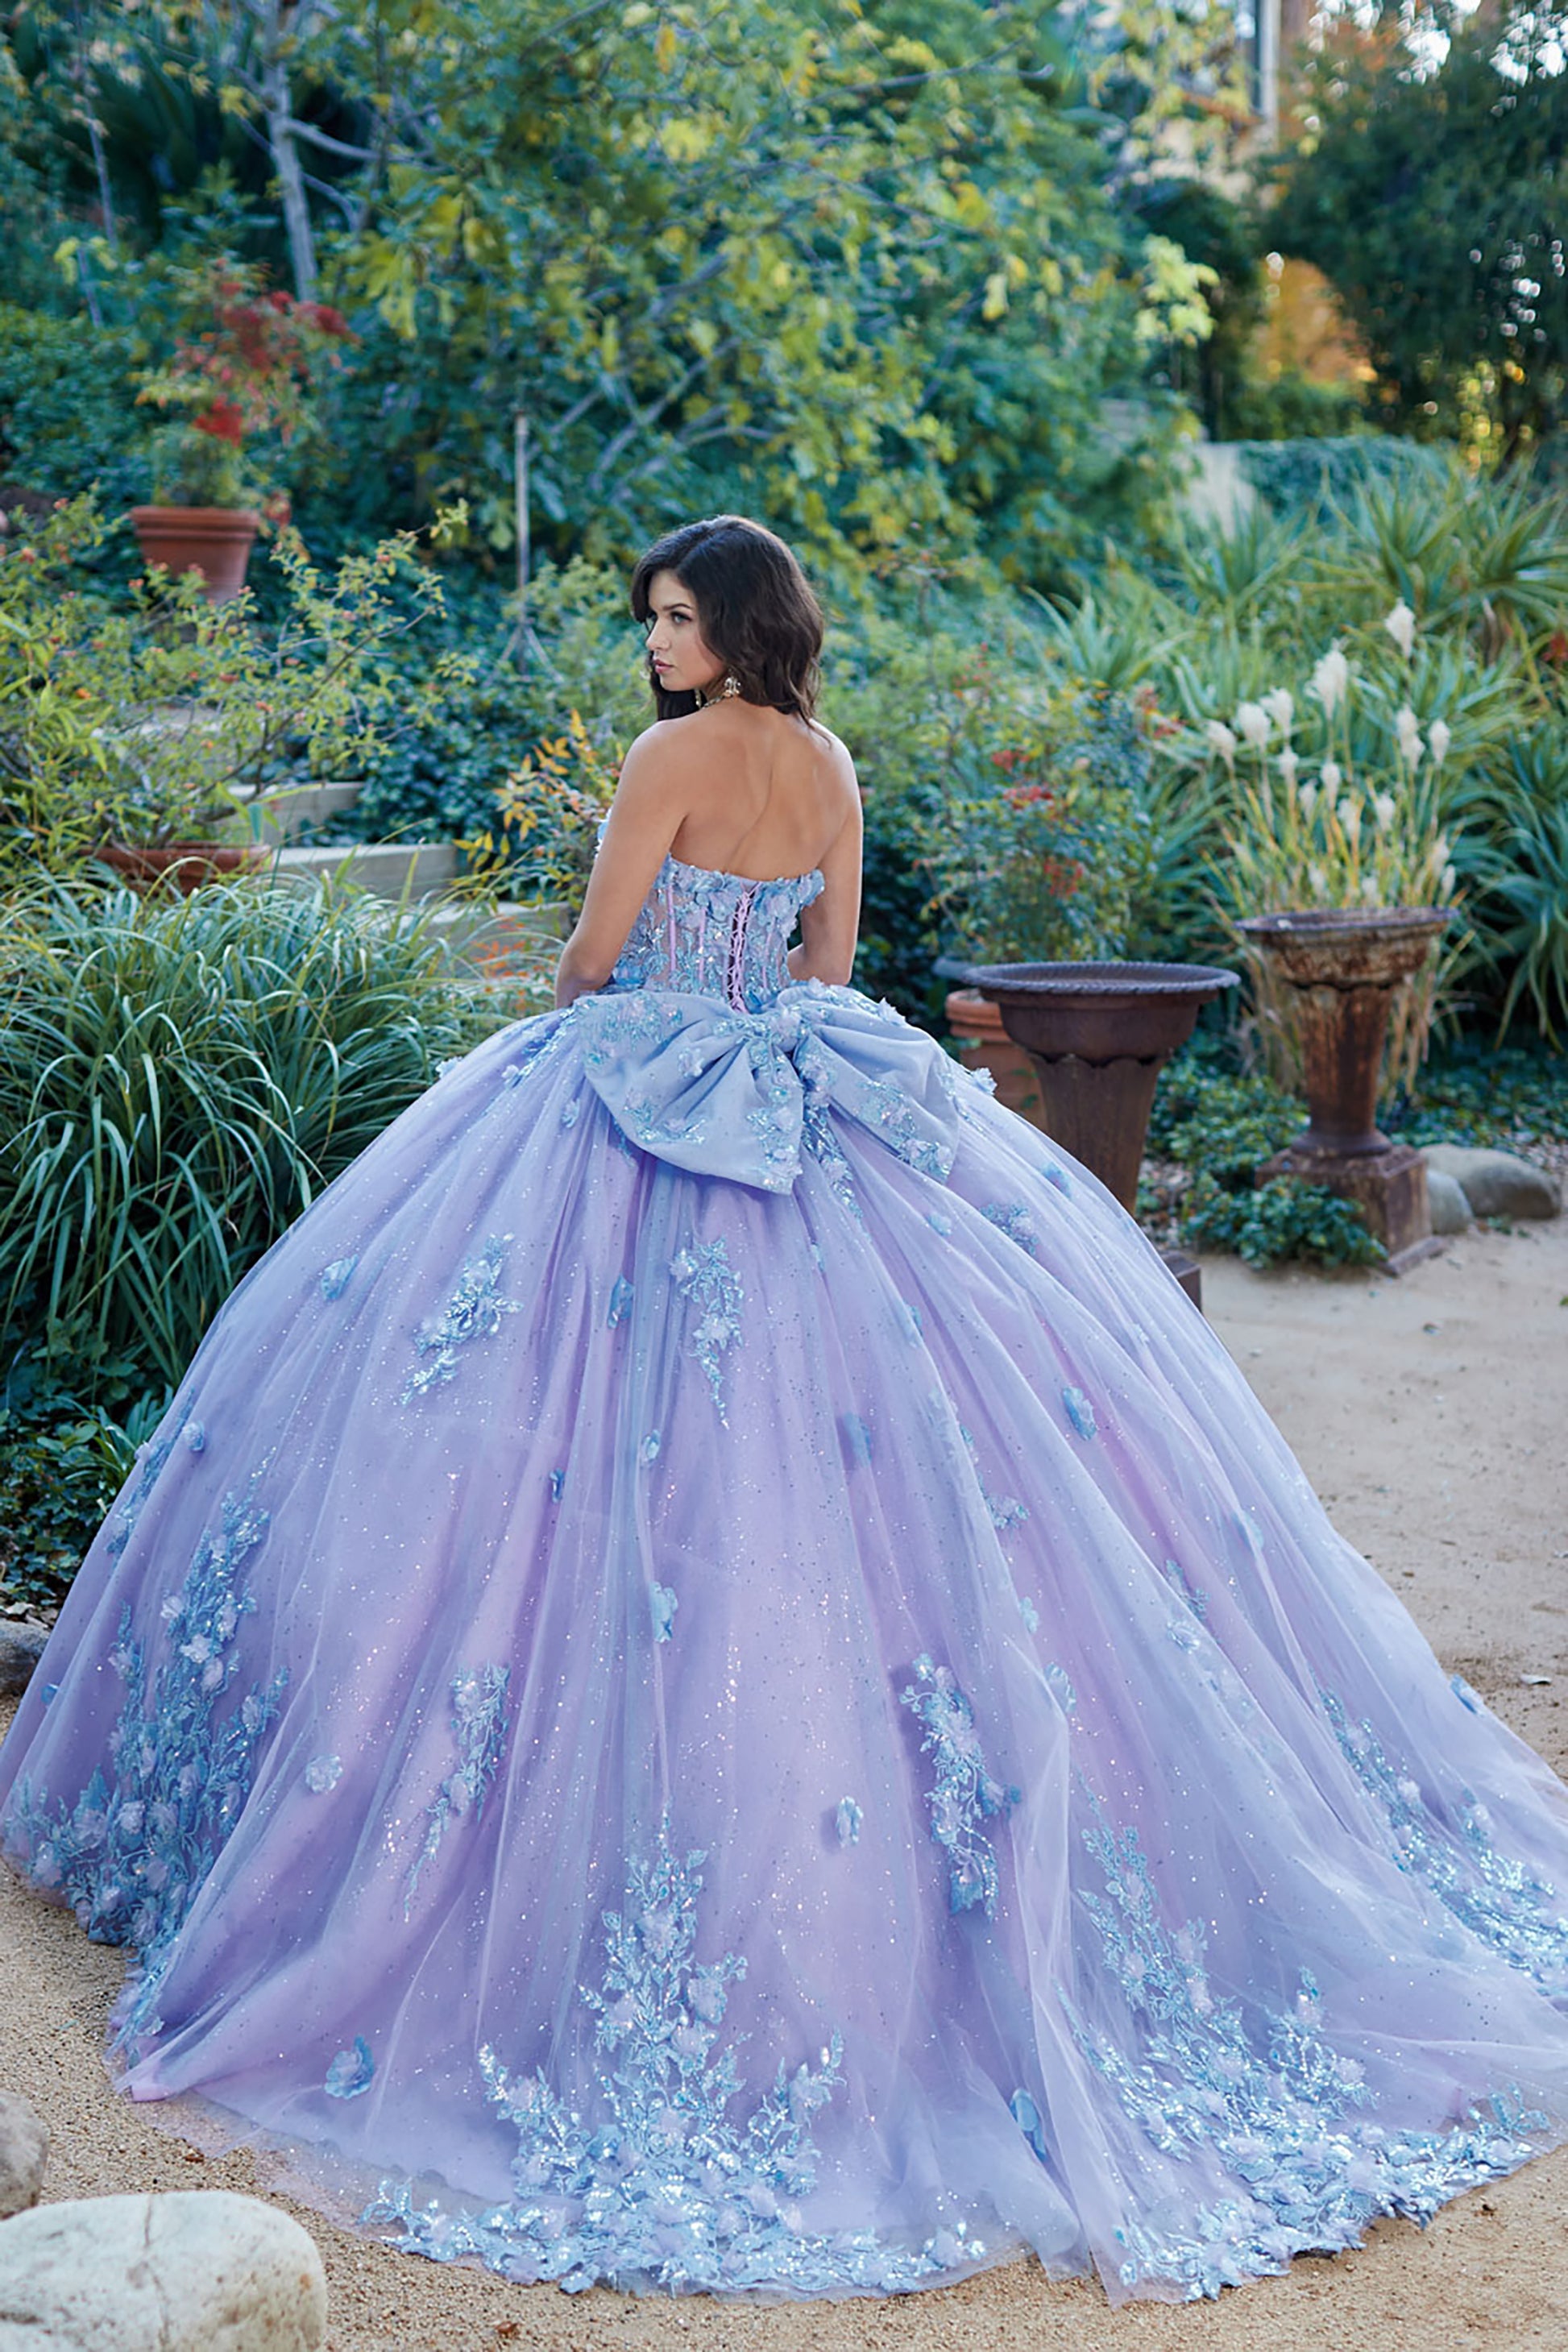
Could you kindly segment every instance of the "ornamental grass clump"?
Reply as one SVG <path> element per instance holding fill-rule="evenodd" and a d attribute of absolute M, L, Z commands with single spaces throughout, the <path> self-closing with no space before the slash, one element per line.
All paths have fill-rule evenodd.
<path fill-rule="evenodd" d="M 123 1393 L 129 1364 L 145 1388 L 178 1381 L 211 1318 L 246 1271 L 327 1183 L 434 1080 L 441 1061 L 467 1051 L 494 1024 L 494 1014 L 453 976 L 428 909 L 411 914 L 350 887 L 248 883 L 207 886 L 186 900 L 143 899 L 124 889 L 97 897 L 55 886 L 12 903 L 0 952 L 8 1027 L 0 1069 L 0 1326 L 8 1360 L 20 1352 L 92 1404 L 111 1366 Z"/>
<path fill-rule="evenodd" d="M 1409 696 L 1417 625 L 1402 599 L 1384 616 L 1383 630 L 1396 649 L 1400 672 L 1352 664 L 1337 638 L 1316 664 L 1301 698 L 1280 687 L 1239 703 L 1230 722 L 1211 718 L 1202 730 L 1216 787 L 1217 824 L 1226 855 L 1219 869 L 1224 911 L 1230 917 L 1320 909 L 1384 909 L 1455 906 L 1460 898 L 1455 830 L 1443 816 L 1450 782 L 1442 774 L 1454 740 L 1448 723 L 1436 714 L 1423 723 Z M 1410 1084 L 1423 1061 L 1442 990 L 1460 944 L 1453 940 L 1396 992 L 1384 1065 L 1389 1080 Z M 1278 1062 L 1293 1079 L 1298 1061 L 1288 999 L 1275 988 L 1267 959 L 1244 940 L 1258 1009 Z"/>

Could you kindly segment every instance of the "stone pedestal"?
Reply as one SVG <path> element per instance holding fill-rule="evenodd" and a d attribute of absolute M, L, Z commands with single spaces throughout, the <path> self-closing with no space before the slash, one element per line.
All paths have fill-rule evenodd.
<path fill-rule="evenodd" d="M 1396 1275 L 1443 1250 L 1443 1242 L 1432 1234 L 1426 1167 L 1419 1151 L 1407 1145 L 1386 1143 L 1381 1150 L 1342 1153 L 1291 1146 L 1259 1170 L 1260 1179 L 1286 1176 L 1323 1187 L 1352 1202 L 1369 1230 L 1387 1252 L 1386 1272 Z"/>

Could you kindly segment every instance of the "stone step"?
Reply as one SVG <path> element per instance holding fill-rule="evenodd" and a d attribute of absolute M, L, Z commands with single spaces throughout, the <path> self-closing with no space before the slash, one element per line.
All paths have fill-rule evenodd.
<path fill-rule="evenodd" d="M 354 805 L 363 786 L 361 780 L 326 782 L 313 782 L 272 788 L 262 793 L 241 793 L 237 796 L 247 803 L 226 829 L 234 838 L 265 841 L 291 840 L 306 824 L 321 824 Z"/>
<path fill-rule="evenodd" d="M 413 899 L 448 888 L 458 876 L 458 852 L 454 843 L 381 843 L 303 845 L 286 842 L 275 849 L 263 871 L 272 880 L 310 882 L 330 874 L 395 901 L 406 895 Z"/>

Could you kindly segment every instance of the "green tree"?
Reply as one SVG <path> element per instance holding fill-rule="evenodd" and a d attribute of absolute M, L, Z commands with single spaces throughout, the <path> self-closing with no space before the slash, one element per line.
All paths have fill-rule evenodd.
<path fill-rule="evenodd" d="M 1331 281 L 1369 349 L 1385 421 L 1415 436 L 1473 438 L 1508 459 L 1559 429 L 1568 382 L 1568 74 L 1563 70 L 1568 11 L 1506 0 L 1472 16 L 1449 6 L 1420 8 L 1413 23 L 1387 9 L 1370 32 L 1344 23 L 1318 62 L 1308 105 L 1310 137 L 1280 167 L 1274 231 L 1282 248 L 1315 263 Z"/>

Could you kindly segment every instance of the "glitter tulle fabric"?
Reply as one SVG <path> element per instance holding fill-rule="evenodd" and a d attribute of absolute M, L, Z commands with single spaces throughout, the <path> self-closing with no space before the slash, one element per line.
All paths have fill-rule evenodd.
<path fill-rule="evenodd" d="M 1334 1530 L 1223 1348 L 1105 1190 L 890 1010 L 849 989 L 789 982 L 784 947 L 820 875 L 755 883 L 668 859 L 605 990 L 501 1032 L 444 1073 L 284 1234 L 226 1302 L 92 1548 L 0 1759 L 5 1851 L 34 1885 L 134 1957 L 112 2032 L 121 2084 L 138 2100 L 198 2094 L 303 2172 L 361 2181 L 363 2225 L 437 2260 L 478 2259 L 517 2279 L 784 2296 L 890 2292 L 938 2283 L 1029 2247 L 1054 2273 L 1096 2267 L 1111 2296 L 1188 2297 L 1356 2240 L 1377 2211 L 1419 2216 L 1563 2136 L 1568 2104 L 1568 1791 L 1432 1654 L 1404 1610 Z"/>

